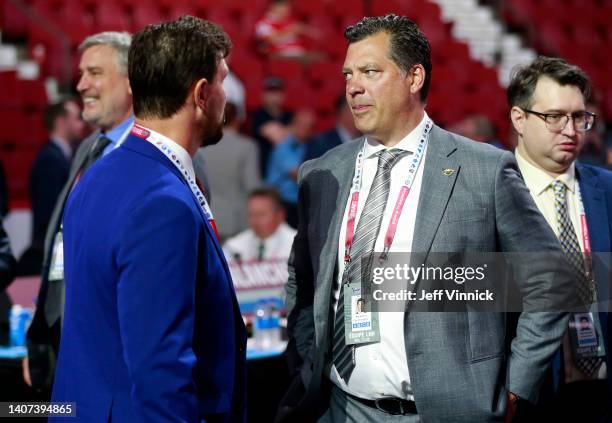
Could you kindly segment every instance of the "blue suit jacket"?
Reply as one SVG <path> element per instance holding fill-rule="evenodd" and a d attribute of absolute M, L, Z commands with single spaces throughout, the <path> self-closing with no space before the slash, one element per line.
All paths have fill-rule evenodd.
<path fill-rule="evenodd" d="M 321 157 L 325 153 L 335 147 L 342 144 L 342 140 L 335 126 L 334 127 L 316 136 L 307 144 L 304 162 Z"/>
<path fill-rule="evenodd" d="M 597 283 L 598 300 L 607 301 L 606 312 L 611 306 L 610 301 L 612 292 L 611 283 L 612 270 L 610 260 L 610 252 L 612 252 L 612 172 L 598 167 L 579 163 L 576 168 L 578 175 L 591 241 L 591 247 L 594 254 L 594 266 L 593 270 Z M 606 350 L 606 362 L 609 386 L 611 395 L 610 402 L 612 402 L 612 314 L 602 311 L 600 317 Z"/>
<path fill-rule="evenodd" d="M 606 362 L 609 388 L 611 393 L 610 402 L 612 402 L 612 315 L 606 312 L 611 306 L 610 302 L 612 290 L 610 285 L 612 272 L 611 264 L 612 238 L 612 172 L 595 166 L 580 163 L 576 163 L 576 172 L 582 195 L 593 254 L 593 270 L 597 286 L 598 301 L 608 302 L 599 313 L 606 351 Z M 558 354 L 554 362 L 553 370 L 555 385 L 559 385 L 561 373 L 561 358 Z"/>
<path fill-rule="evenodd" d="M 88 170 L 69 197 L 64 216 L 64 236 L 66 299 L 64 323 L 53 393 L 53 401 L 74 401 L 77 405 L 77 422 L 160 422 L 243 421 L 245 417 L 245 353 L 246 335 L 228 268 L 219 244 L 183 178 L 170 161 L 150 143 L 131 135 L 121 147 L 97 162 Z"/>

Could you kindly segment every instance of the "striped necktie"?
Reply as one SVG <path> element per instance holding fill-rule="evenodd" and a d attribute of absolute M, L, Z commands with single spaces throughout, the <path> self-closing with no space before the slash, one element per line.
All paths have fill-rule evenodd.
<path fill-rule="evenodd" d="M 370 256 L 367 265 L 369 269 L 371 257 L 380 228 L 390 189 L 392 168 L 408 151 L 396 149 L 390 149 L 379 152 L 378 167 L 356 229 L 353 243 L 350 250 L 351 261 L 347 263 L 342 278 L 342 284 L 339 288 L 339 296 L 334 324 L 333 350 L 333 362 L 339 375 L 347 384 L 355 366 L 355 345 L 346 345 L 345 338 L 344 293 L 343 285 L 349 282 L 358 283 L 361 278 L 361 270 L 362 258 Z"/>

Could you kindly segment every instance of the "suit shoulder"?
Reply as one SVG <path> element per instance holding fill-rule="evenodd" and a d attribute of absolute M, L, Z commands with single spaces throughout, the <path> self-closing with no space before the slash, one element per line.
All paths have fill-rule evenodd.
<path fill-rule="evenodd" d="M 581 163 L 577 163 L 581 171 L 590 173 L 590 174 L 598 177 L 604 182 L 608 185 L 612 185 L 612 171 L 604 168 L 588 164 Z"/>
<path fill-rule="evenodd" d="M 329 169 L 337 165 L 338 162 L 350 155 L 355 154 L 356 150 L 361 146 L 362 137 L 361 137 L 349 142 L 341 144 L 327 151 L 320 157 L 307 161 L 301 166 L 300 171 L 301 175 L 304 176 L 312 170 L 316 168 Z"/>
<path fill-rule="evenodd" d="M 479 157 L 498 158 L 506 153 L 507 154 L 512 154 L 507 151 L 486 143 L 476 141 L 466 137 L 450 132 L 436 126 L 436 131 L 444 137 L 447 137 L 451 139 L 464 151 L 471 155 L 476 155 Z"/>

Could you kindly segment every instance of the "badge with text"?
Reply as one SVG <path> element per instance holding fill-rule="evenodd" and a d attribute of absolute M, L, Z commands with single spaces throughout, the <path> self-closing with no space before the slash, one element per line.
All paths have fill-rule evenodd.
<path fill-rule="evenodd" d="M 371 297 L 364 292 L 358 284 L 349 284 L 343 284 L 344 293 L 345 333 L 345 340 L 347 345 L 380 342 L 380 337 L 378 317 L 378 313 L 372 309 L 373 305 Z"/>
<path fill-rule="evenodd" d="M 50 266 L 49 277 L 49 281 L 60 281 L 64 279 L 64 261 L 63 238 L 61 230 L 56 235 L 52 252 L 52 258 Z"/>
<path fill-rule="evenodd" d="M 569 324 L 570 328 L 570 339 L 572 347 L 572 353 L 574 358 L 605 357 L 605 349 L 602 342 L 599 341 L 602 339 L 601 328 L 598 319 L 594 318 L 594 315 L 591 311 L 586 313 L 576 313 L 571 315 Z"/>

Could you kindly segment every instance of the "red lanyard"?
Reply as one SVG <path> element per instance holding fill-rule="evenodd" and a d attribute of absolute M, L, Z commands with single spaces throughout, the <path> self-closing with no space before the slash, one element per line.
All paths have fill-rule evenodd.
<path fill-rule="evenodd" d="M 415 153 L 410 163 L 408 177 L 402 186 L 394 207 L 392 215 L 385 236 L 383 253 L 380 259 L 385 259 L 392 245 L 403 208 L 410 191 L 423 157 L 428 138 L 429 131 L 433 125 L 430 119 L 426 117 L 422 133 Z M 346 229 L 344 262 L 347 263 L 351 261 L 350 250 L 354 240 L 355 232 L 355 223 L 357 215 L 359 196 L 363 175 L 365 140 L 364 145 L 357 157 L 355 167 L 355 173 L 351 189 L 350 203 Z"/>
<path fill-rule="evenodd" d="M 585 270 L 587 277 L 591 277 L 592 269 L 592 265 L 590 237 L 588 228 L 584 206 L 578 181 L 576 181 L 575 186 L 576 196 L 578 207 L 582 239 L 583 241 L 584 252 L 585 258 Z"/>

